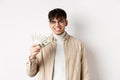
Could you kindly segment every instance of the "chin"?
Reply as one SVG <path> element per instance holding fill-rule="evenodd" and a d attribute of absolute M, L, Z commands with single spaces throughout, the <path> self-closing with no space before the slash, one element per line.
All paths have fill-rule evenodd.
<path fill-rule="evenodd" d="M 60 35 L 64 32 L 57 32 L 54 34 L 59 35 Z"/>

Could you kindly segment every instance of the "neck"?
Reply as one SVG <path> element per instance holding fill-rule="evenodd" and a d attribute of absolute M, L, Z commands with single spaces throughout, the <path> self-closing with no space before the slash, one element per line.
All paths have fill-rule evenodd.
<path fill-rule="evenodd" d="M 63 40 L 65 36 L 66 32 L 63 33 L 59 35 L 58 35 L 54 33 L 53 34 L 54 37 L 58 40 Z"/>

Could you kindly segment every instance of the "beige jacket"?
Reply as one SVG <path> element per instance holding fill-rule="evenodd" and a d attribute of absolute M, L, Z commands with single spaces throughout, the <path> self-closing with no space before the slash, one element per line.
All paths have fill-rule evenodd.
<path fill-rule="evenodd" d="M 87 59 L 86 55 L 85 50 L 81 42 L 77 39 L 70 35 L 66 34 L 65 36 L 64 43 L 64 51 L 66 63 L 66 80 L 90 80 L 89 77 L 88 66 Z M 41 49 L 41 51 L 36 57 L 36 59 L 34 59 L 27 63 L 27 71 L 28 75 L 32 77 L 36 75 L 37 73 L 39 77 L 39 80 L 53 80 L 54 72 L 54 64 L 56 48 L 56 39 L 52 36 L 51 35 L 48 39 L 52 42 L 51 43 Z"/>

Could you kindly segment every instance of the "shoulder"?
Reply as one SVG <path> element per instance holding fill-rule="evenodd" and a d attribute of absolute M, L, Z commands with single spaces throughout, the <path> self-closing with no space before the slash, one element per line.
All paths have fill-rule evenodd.
<path fill-rule="evenodd" d="M 82 45 L 82 41 L 74 36 L 67 34 L 67 37 L 65 41 L 68 45 L 72 46 L 77 48 L 77 49 L 82 47 L 83 43 Z"/>
<path fill-rule="evenodd" d="M 81 40 L 74 36 L 70 35 L 69 36 L 69 40 L 73 41 L 75 43 L 80 43 L 81 45 L 82 41 Z"/>

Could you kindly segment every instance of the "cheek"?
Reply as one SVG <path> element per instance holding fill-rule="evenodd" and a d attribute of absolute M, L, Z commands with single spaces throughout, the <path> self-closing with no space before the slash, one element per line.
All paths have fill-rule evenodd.
<path fill-rule="evenodd" d="M 54 27 L 53 24 L 52 26 L 51 24 L 50 27 L 53 31 Z"/>
<path fill-rule="evenodd" d="M 50 28 L 53 28 L 53 25 L 50 25 Z"/>

